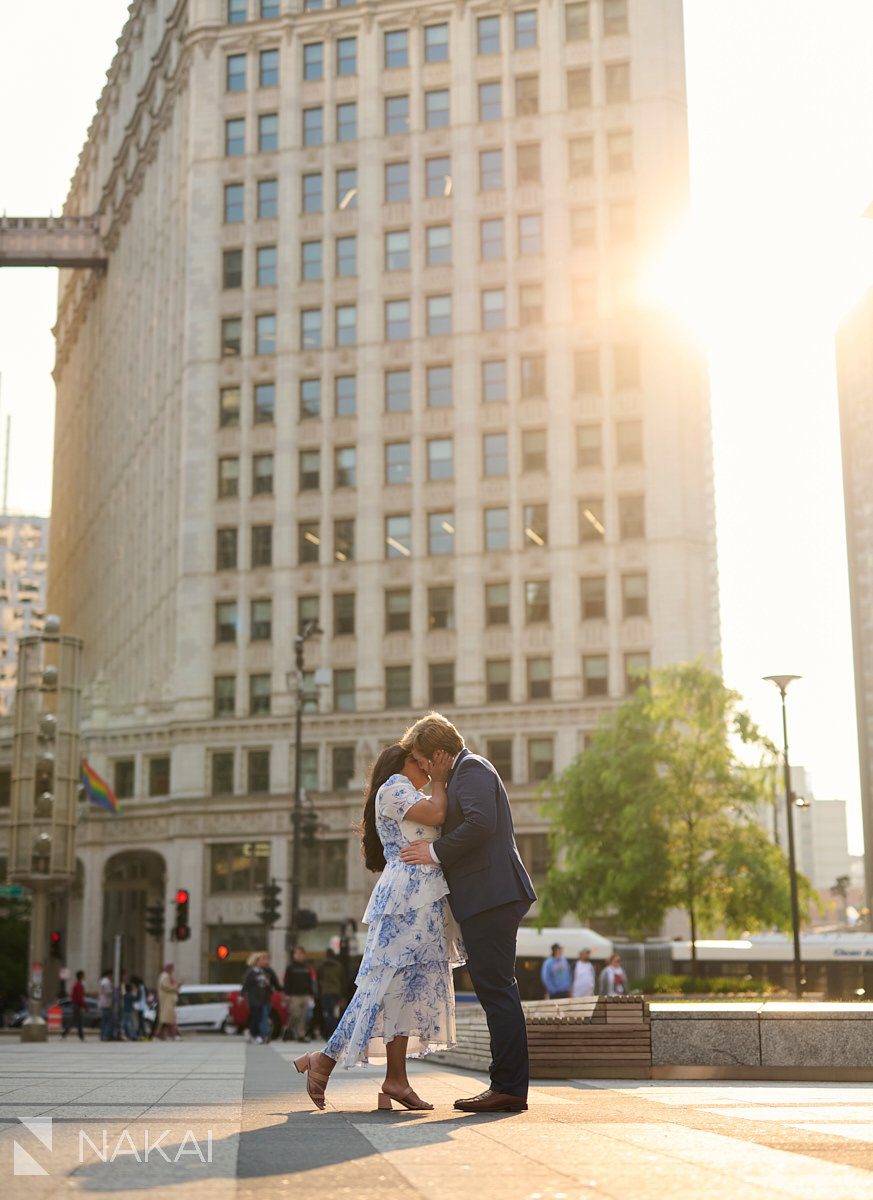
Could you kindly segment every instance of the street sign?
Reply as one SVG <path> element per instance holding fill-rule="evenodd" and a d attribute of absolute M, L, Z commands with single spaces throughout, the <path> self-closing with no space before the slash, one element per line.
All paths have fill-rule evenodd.
<path fill-rule="evenodd" d="M 16 884 L 4 884 L 0 886 L 0 898 L 15 898 L 24 896 L 24 889 L 22 885 Z"/>

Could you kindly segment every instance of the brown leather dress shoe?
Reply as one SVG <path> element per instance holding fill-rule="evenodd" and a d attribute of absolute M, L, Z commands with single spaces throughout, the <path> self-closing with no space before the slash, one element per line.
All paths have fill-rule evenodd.
<path fill-rule="evenodd" d="M 468 1099 L 462 1099 L 455 1101 L 454 1108 L 461 1111 L 477 1113 L 504 1112 L 515 1112 L 526 1111 L 528 1107 L 525 1099 L 516 1095 L 502 1093 L 489 1089 L 479 1095 Z"/>

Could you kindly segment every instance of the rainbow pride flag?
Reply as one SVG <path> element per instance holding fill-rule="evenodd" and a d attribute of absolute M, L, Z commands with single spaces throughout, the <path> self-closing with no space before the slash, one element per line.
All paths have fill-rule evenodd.
<path fill-rule="evenodd" d="M 81 763 L 81 773 L 80 777 L 87 796 L 91 803 L 115 813 L 119 812 L 119 801 L 107 782 L 82 758 Z"/>

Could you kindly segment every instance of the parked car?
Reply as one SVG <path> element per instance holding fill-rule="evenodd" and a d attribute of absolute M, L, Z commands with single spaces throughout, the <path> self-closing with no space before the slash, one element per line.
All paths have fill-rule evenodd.
<path fill-rule="evenodd" d="M 179 990 L 176 1011 L 176 1023 L 180 1030 L 236 1033 L 236 1025 L 228 1009 L 239 993 L 239 984 L 183 984 Z M 151 1031 L 154 1027 L 157 1014 L 155 1003 L 150 1003 L 145 1013 L 146 1030 Z"/>
<path fill-rule="evenodd" d="M 281 991 L 274 991 L 271 1000 L 271 1012 L 270 1016 L 271 1038 L 277 1039 L 281 1036 L 288 1024 L 290 1011 L 286 995 Z M 238 1032 L 242 1032 L 247 1027 L 249 1016 L 249 1003 L 240 991 L 230 1004 L 230 1017 Z"/>
<path fill-rule="evenodd" d="M 85 1028 L 99 1028 L 101 1023 L 101 1014 L 96 999 L 86 996 L 86 1010 L 84 1015 L 83 1024 Z M 68 1024 L 72 1029 L 72 1000 L 68 997 L 62 997 L 51 1007 L 60 1009 L 62 1028 L 66 1028 Z"/>

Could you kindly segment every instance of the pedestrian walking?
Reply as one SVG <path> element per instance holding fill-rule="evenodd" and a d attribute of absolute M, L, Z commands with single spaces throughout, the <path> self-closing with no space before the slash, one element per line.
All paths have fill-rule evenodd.
<path fill-rule="evenodd" d="M 317 971 L 318 985 L 321 999 L 322 1019 L 322 1031 L 325 1039 L 329 1039 L 337 1027 L 339 1016 L 339 1007 L 346 990 L 346 978 L 343 966 L 333 949 L 329 947 L 326 951 L 324 960 Z"/>
<path fill-rule="evenodd" d="M 84 971 L 78 970 L 71 988 L 70 1002 L 70 1023 L 66 1025 L 62 1033 L 62 1040 L 65 1039 L 71 1027 L 75 1027 L 80 1041 L 84 1041 L 84 1017 L 87 1007 L 87 1003 L 84 986 Z"/>
<path fill-rule="evenodd" d="M 270 993 L 270 980 L 264 968 L 264 960 L 266 956 L 264 952 L 256 952 L 248 957 L 247 968 L 242 981 L 241 990 L 249 1009 L 247 1032 L 248 1039 L 262 1045 L 264 1039 L 261 1033 L 263 1010 L 269 999 Z"/>
<path fill-rule="evenodd" d="M 601 971 L 598 983 L 598 991 L 600 995 L 608 996 L 621 995 L 626 992 L 627 983 L 625 973 L 618 953 L 614 953 L 610 958 L 608 963 Z"/>
<path fill-rule="evenodd" d="M 309 1041 L 308 1023 L 309 1011 L 313 1007 L 317 991 L 317 976 L 302 947 L 296 945 L 292 954 L 292 959 L 285 973 L 283 989 L 289 999 L 289 1018 L 288 1035 L 292 1040 Z"/>
<path fill-rule="evenodd" d="M 100 1041 L 108 1041 L 113 1039 L 113 983 L 110 968 L 105 968 L 99 981 L 97 1002 L 101 1020 L 100 1031 Z"/>
<path fill-rule="evenodd" d="M 122 996 L 122 1035 L 130 1041 L 140 1040 L 135 1028 L 135 1006 L 137 994 L 135 984 L 130 980 L 124 986 L 124 992 Z"/>
<path fill-rule="evenodd" d="M 593 996 L 595 990 L 595 969 L 593 964 L 590 960 L 590 950 L 584 947 L 580 952 L 574 971 L 572 994 L 573 998 Z"/>
<path fill-rule="evenodd" d="M 160 1040 L 181 1040 L 176 1021 L 176 1008 L 179 989 L 181 985 L 174 975 L 174 963 L 166 963 L 163 968 L 158 981 L 158 996 L 160 1027 L 156 1036 Z"/>
<path fill-rule="evenodd" d="M 269 952 L 265 952 L 261 957 L 261 967 L 265 974 L 269 985 L 269 993 L 262 1010 L 260 1033 L 265 1044 L 270 1041 L 272 1034 L 271 1016 L 272 1012 L 272 998 L 274 993 L 282 990 L 277 976 L 271 965 L 271 957 Z"/>
<path fill-rule="evenodd" d="M 148 1036 L 145 1024 L 145 1013 L 148 1007 L 147 994 L 144 982 L 140 976 L 133 976 L 131 980 L 135 990 L 134 1012 L 136 1033 L 138 1039 L 144 1039 Z"/>
<path fill-rule="evenodd" d="M 569 998 L 571 989 L 573 974 L 568 960 L 564 957 L 563 948 L 559 943 L 552 944 L 550 957 L 544 961 L 541 971 L 541 980 L 549 999 L 556 999 Z"/>

